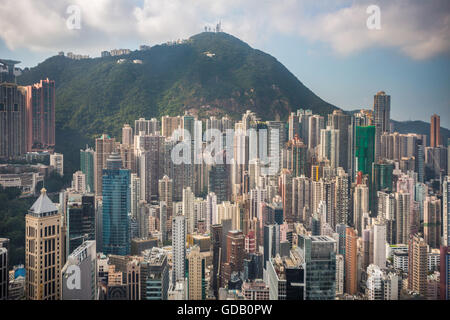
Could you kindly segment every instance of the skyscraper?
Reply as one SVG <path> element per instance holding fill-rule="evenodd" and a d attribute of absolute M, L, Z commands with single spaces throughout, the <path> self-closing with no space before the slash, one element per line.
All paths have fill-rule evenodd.
<path fill-rule="evenodd" d="M 94 167 L 94 182 L 95 194 L 98 196 L 102 195 L 102 178 L 103 172 L 102 170 L 106 168 L 107 159 L 112 152 L 115 151 L 115 138 L 110 138 L 107 134 L 103 134 L 101 137 L 96 139 L 95 144 Z"/>
<path fill-rule="evenodd" d="M 206 282 L 205 277 L 206 263 L 205 258 L 201 255 L 199 246 L 195 246 L 191 248 L 189 253 L 187 257 L 187 267 L 186 274 L 187 272 L 188 292 L 188 300 L 204 300 L 206 297 Z"/>
<path fill-rule="evenodd" d="M 357 125 L 356 130 L 355 152 L 355 156 L 357 159 L 357 171 L 361 171 L 365 174 L 371 174 L 372 168 L 372 164 L 375 159 L 375 132 L 376 134 L 375 126 L 366 126 L 362 127 Z"/>
<path fill-rule="evenodd" d="M 97 300 L 97 262 L 95 241 L 85 241 L 70 254 L 65 265 L 64 266 L 61 271 L 62 287 L 62 300 Z M 79 268 L 79 272 L 73 272 L 75 266 Z"/>
<path fill-rule="evenodd" d="M 390 132 L 390 96 L 384 92 L 380 90 L 374 97 L 374 113 L 375 135 L 375 159 L 377 162 L 380 158 L 381 150 L 381 135 L 385 132 Z"/>
<path fill-rule="evenodd" d="M 306 264 L 306 275 L 305 279 L 306 287 L 306 300 L 334 300 L 336 293 L 336 240 L 333 239 L 327 236 L 299 236 L 299 247 L 302 251 L 304 256 L 304 261 Z"/>
<path fill-rule="evenodd" d="M 346 233 L 345 240 L 346 238 L 345 261 L 345 291 L 347 294 L 354 295 L 357 293 L 358 286 L 357 275 L 357 241 L 358 237 L 356 231 L 350 227 L 346 227 Z"/>
<path fill-rule="evenodd" d="M 424 239 L 418 234 L 412 236 L 409 240 L 408 259 L 409 260 L 408 267 L 408 289 L 417 293 L 423 296 L 426 296 L 427 284 L 427 274 L 428 268 L 427 253 L 427 245 Z"/>
<path fill-rule="evenodd" d="M 92 193 L 95 192 L 94 181 L 94 175 L 95 177 L 94 168 L 94 157 L 95 153 L 93 149 L 87 147 L 85 150 L 80 150 L 80 168 L 83 174 L 85 174 L 86 178 L 86 185 L 87 191 Z"/>
<path fill-rule="evenodd" d="M 186 243 L 186 218 L 182 215 L 177 215 L 172 217 L 172 241 L 173 259 L 173 280 L 176 281 L 180 280 L 184 280 L 185 274 Z"/>
<path fill-rule="evenodd" d="M 122 169 L 122 162 L 120 156 L 116 153 L 111 153 L 106 162 L 107 168 L 103 170 L 102 185 L 103 207 L 103 251 L 105 254 L 126 255 L 130 253 L 130 230 L 128 214 L 131 210 L 130 199 L 130 171 L 127 169 Z"/>
<path fill-rule="evenodd" d="M 2 76 L 0 80 L 0 158 L 8 159 L 17 157 L 25 154 L 27 150 L 27 130 L 26 107 L 26 88 L 17 86 L 13 72 L 10 72 L 11 76 L 7 77 Z M 0 58 L 0 65 L 7 65 L 9 70 L 14 69 L 14 64 L 19 63 L 18 61 L 4 60 Z"/>
<path fill-rule="evenodd" d="M 41 80 L 40 82 L 27 87 L 27 96 L 26 100 L 27 116 L 27 151 L 38 150 L 43 150 L 49 148 L 54 148 L 55 144 L 55 81 L 47 79 L 45 80 Z"/>
<path fill-rule="evenodd" d="M 435 196 L 426 196 L 424 203 L 424 238 L 426 243 L 432 248 L 439 248 L 441 239 L 441 201 Z"/>
<path fill-rule="evenodd" d="M 321 159 L 329 159 L 331 168 L 335 168 L 339 167 L 340 160 L 339 160 L 341 152 L 340 149 L 340 136 L 339 138 L 340 131 L 336 129 L 332 129 L 329 125 L 327 128 L 321 130 L 320 137 L 320 148 L 319 155 Z"/>
<path fill-rule="evenodd" d="M 58 209 L 48 197 L 44 188 L 42 188 L 40 197 L 35 202 L 26 215 L 26 229 L 25 233 L 26 239 L 25 243 L 26 295 L 27 299 L 32 300 L 59 300 L 61 296 L 61 286 L 62 250 L 62 230 L 61 226 L 62 222 L 61 215 L 58 211 Z"/>
<path fill-rule="evenodd" d="M 441 145 L 440 126 L 440 118 L 438 115 L 434 114 L 431 116 L 430 135 L 430 146 L 433 147 L 437 147 Z"/>
<path fill-rule="evenodd" d="M 443 244 L 445 246 L 450 246 L 450 176 L 446 176 L 442 185 L 443 187 L 442 191 L 443 195 L 443 206 L 442 204 L 443 210 Z"/>
<path fill-rule="evenodd" d="M 351 116 L 343 112 L 343 111 L 339 109 L 333 111 L 333 113 L 328 115 L 329 124 L 331 128 L 339 131 L 339 165 L 337 166 L 344 168 L 345 171 L 348 172 L 349 166 L 349 127 L 351 123 Z"/>

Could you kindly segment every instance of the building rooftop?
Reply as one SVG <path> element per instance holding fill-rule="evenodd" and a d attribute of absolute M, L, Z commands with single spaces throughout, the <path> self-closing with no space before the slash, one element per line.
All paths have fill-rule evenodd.
<path fill-rule="evenodd" d="M 55 205 L 49 198 L 46 193 L 46 189 L 42 187 L 41 191 L 41 195 L 39 197 L 32 206 L 29 211 L 29 214 L 34 215 L 41 215 L 41 214 L 57 212 L 59 210 L 58 209 Z"/>

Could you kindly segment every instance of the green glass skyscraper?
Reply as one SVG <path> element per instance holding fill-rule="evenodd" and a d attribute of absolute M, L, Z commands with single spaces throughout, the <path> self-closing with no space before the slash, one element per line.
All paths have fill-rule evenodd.
<path fill-rule="evenodd" d="M 86 148 L 86 150 L 80 150 L 80 165 L 81 171 L 85 174 L 86 178 L 86 185 L 88 192 L 92 193 L 95 191 L 94 188 L 94 150 L 90 148 Z"/>
<path fill-rule="evenodd" d="M 130 238 L 128 213 L 130 212 L 130 170 L 126 169 L 122 169 L 122 163 L 120 155 L 116 153 L 112 153 L 107 160 L 107 169 L 103 169 L 102 185 L 103 205 L 103 254 L 129 255 L 130 251 Z"/>
<path fill-rule="evenodd" d="M 355 154 L 356 159 L 357 157 L 357 171 L 362 171 L 363 174 L 367 174 L 371 175 L 372 167 L 372 163 L 374 162 L 375 152 L 375 126 L 357 126 L 356 129 Z"/>

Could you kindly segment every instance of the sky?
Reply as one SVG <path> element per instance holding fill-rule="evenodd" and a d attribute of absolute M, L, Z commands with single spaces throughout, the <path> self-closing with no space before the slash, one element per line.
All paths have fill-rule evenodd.
<path fill-rule="evenodd" d="M 442 127 L 450 128 L 450 1 L 446 0 L 271 0 L 38 0 L 1 0 L 0 5 L 0 57 L 22 61 L 19 67 L 32 67 L 60 51 L 99 56 L 101 51 L 117 48 L 137 49 L 140 44 L 154 45 L 172 40 L 185 39 L 204 30 L 205 25 L 213 27 L 218 21 L 222 21 L 222 29 L 248 43 L 253 47 L 271 54 L 287 67 L 294 75 L 321 98 L 345 110 L 372 108 L 374 94 L 382 90 L 391 96 L 391 118 L 398 120 L 429 120 L 433 113 L 440 115 Z"/>

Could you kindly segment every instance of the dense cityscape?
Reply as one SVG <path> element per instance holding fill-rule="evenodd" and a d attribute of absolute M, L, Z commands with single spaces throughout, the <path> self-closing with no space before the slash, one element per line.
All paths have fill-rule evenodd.
<path fill-rule="evenodd" d="M 238 120 L 229 116 L 201 118 L 187 111 L 182 115 L 148 119 L 141 118 L 123 125 L 121 137 L 99 131 L 94 144 L 79 151 L 80 167 L 73 173 L 71 186 L 48 195 L 45 182 L 50 175 L 64 176 L 64 155 L 55 151 L 55 81 L 48 78 L 29 86 L 16 85 L 16 61 L 2 59 L 0 63 L 0 125 L 1 191 L 16 189 L 24 197 L 38 196 L 26 212 L 19 212 L 25 221 L 25 246 L 23 264 L 11 265 L 10 239 L 0 238 L 0 299 L 25 300 L 408 300 L 412 299 L 445 300 L 450 299 L 450 165 L 450 143 L 441 139 L 440 115 L 430 115 L 430 134 L 399 133 L 391 122 L 391 96 L 383 90 L 373 95 L 373 108 L 349 112 L 338 109 L 329 114 L 315 114 L 302 105 L 285 120 L 262 121 L 259 114 L 248 110 Z"/>

